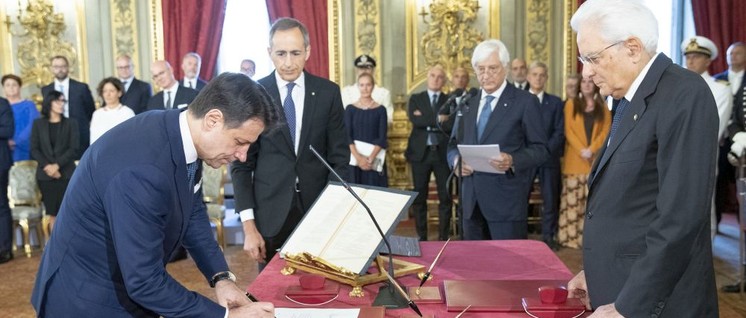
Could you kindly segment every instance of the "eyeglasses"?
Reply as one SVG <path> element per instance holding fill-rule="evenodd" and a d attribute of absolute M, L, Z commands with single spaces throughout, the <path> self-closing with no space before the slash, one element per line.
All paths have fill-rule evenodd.
<path fill-rule="evenodd" d="M 587 65 L 590 64 L 595 66 L 596 65 L 601 54 L 608 49 L 619 44 L 626 42 L 623 40 L 614 43 L 608 46 L 597 52 L 585 55 L 586 56 L 580 55 L 578 57 L 578 61 L 580 61 L 583 65 Z"/>
<path fill-rule="evenodd" d="M 479 66 L 475 68 L 475 70 L 478 76 L 484 75 L 485 74 L 494 75 L 498 73 L 502 68 L 501 67 L 496 65 L 491 65 L 493 66 L 486 66 L 488 67 L 483 66 Z"/>

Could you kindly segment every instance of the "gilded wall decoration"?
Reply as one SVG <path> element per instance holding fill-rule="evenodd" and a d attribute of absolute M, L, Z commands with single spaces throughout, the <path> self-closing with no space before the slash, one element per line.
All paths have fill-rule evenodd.
<path fill-rule="evenodd" d="M 341 0 L 328 0 L 327 6 L 328 32 L 328 48 L 330 61 L 329 66 L 329 79 L 341 86 L 343 85 L 342 80 L 342 69 L 341 65 L 344 65 L 341 42 L 344 34 L 341 22 L 341 13 L 342 7 Z"/>
<path fill-rule="evenodd" d="M 151 56 L 153 60 L 165 60 L 164 45 L 163 24 L 161 0 L 150 0 L 150 8 L 149 13 L 150 17 L 150 39 L 152 44 L 151 49 Z"/>
<path fill-rule="evenodd" d="M 526 57 L 529 63 L 532 61 L 540 61 L 549 64 L 549 57 L 550 37 L 548 33 L 550 18 L 550 0 L 529 0 L 526 7 L 526 41 L 527 45 L 526 52 Z"/>
<path fill-rule="evenodd" d="M 563 53 L 563 65 L 562 69 L 563 73 L 562 86 L 560 87 L 565 87 L 567 76 L 578 72 L 577 65 L 578 67 L 577 54 L 577 47 L 576 36 L 570 27 L 569 22 L 577 7 L 577 0 L 565 0 L 564 6 L 563 25 L 564 26 L 563 33 L 564 52 Z M 563 91 L 563 98 L 566 98 L 564 88 Z"/>
<path fill-rule="evenodd" d="M 438 0 L 430 3 L 430 19 L 427 30 L 420 41 L 426 65 L 430 66 L 440 64 L 447 70 L 452 70 L 460 66 L 468 66 L 471 58 L 473 48 L 484 39 L 483 34 L 472 27 L 477 17 L 478 3 L 471 0 L 458 0 L 452 1 Z"/>
<path fill-rule="evenodd" d="M 132 0 L 111 0 L 110 6 L 111 16 L 111 34 L 114 56 L 127 55 L 131 57 L 134 64 L 139 66 L 139 60 L 138 36 L 136 20 L 136 1 Z M 137 67 L 134 73 L 138 73 Z"/>
<path fill-rule="evenodd" d="M 481 41 L 488 38 L 499 38 L 500 18 L 499 5 L 500 1 L 480 0 L 434 0 L 430 2 L 409 0 L 406 9 L 406 50 L 407 64 L 406 92 L 411 93 L 419 88 L 426 78 L 427 70 L 431 65 L 442 64 L 449 74 L 458 66 L 469 66 L 473 49 Z"/>
<path fill-rule="evenodd" d="M 12 19 L 10 15 L 5 16 L 5 22 L 7 30 L 11 38 L 9 47 L 3 47 L 3 51 L 10 51 L 14 57 L 19 69 L 18 71 L 13 64 L 3 66 L 9 72 L 20 73 L 21 78 L 27 83 L 33 83 L 40 87 L 52 81 L 53 77 L 50 68 L 50 58 L 57 55 L 63 55 L 70 61 L 70 75 L 79 74 L 78 79 L 85 80 L 87 76 L 86 70 L 79 61 L 85 59 L 84 52 L 81 48 L 85 45 L 81 37 L 81 30 L 78 30 L 77 45 L 66 39 L 67 22 L 64 14 L 56 10 L 54 4 L 45 0 L 29 0 L 25 7 L 19 2 L 18 12 Z M 82 4 L 78 3 L 78 13 L 83 12 Z M 82 22 L 77 22 L 79 28 Z M 15 52 L 12 51 L 15 42 Z"/>
<path fill-rule="evenodd" d="M 377 62 L 376 72 L 375 76 L 380 83 L 382 80 L 382 72 L 380 48 L 379 42 L 380 36 L 379 10 L 380 4 L 380 0 L 360 0 L 356 3 L 355 10 L 355 57 L 364 54 L 371 55 Z"/>

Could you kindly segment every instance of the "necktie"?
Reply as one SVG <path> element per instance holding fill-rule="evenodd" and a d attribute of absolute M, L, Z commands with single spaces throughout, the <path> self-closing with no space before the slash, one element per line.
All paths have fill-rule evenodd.
<path fill-rule="evenodd" d="M 629 104 L 629 103 L 624 97 L 623 100 L 622 98 L 617 106 L 617 107 L 616 111 L 614 115 L 611 129 L 610 133 L 609 142 L 613 141 L 614 135 L 615 133 L 620 124 L 623 114 Z"/>
<path fill-rule="evenodd" d="M 491 103 L 495 98 L 493 95 L 488 95 L 485 97 L 485 101 L 478 119 L 477 128 L 477 134 L 478 140 L 480 140 L 485 129 L 490 116 L 492 112 Z"/>
<path fill-rule="evenodd" d="M 435 116 L 436 116 L 436 122 L 437 120 L 438 111 L 437 108 L 438 94 L 433 94 L 431 98 L 431 107 Z M 435 133 L 431 131 L 428 134 L 427 145 L 432 146 L 434 146 L 438 145 L 438 141 Z"/>
<path fill-rule="evenodd" d="M 187 164 L 187 174 L 190 187 L 194 186 L 196 172 L 198 168 L 199 159 L 195 161 Z"/>
<path fill-rule="evenodd" d="M 167 96 L 165 108 L 168 109 L 172 109 L 171 92 L 169 91 L 166 92 Z"/>
<path fill-rule="evenodd" d="M 189 88 L 193 88 L 192 83 L 191 81 L 187 81 L 187 87 Z"/>
<path fill-rule="evenodd" d="M 291 141 L 295 144 L 296 135 L 295 137 L 296 119 L 295 106 L 294 102 L 292 98 L 292 90 L 296 84 L 292 82 L 287 84 L 287 95 L 283 103 L 283 106 L 287 123 L 290 131 Z"/>
<path fill-rule="evenodd" d="M 128 81 L 122 81 L 123 89 L 124 87 L 124 92 L 126 93 L 128 88 L 127 85 Z"/>

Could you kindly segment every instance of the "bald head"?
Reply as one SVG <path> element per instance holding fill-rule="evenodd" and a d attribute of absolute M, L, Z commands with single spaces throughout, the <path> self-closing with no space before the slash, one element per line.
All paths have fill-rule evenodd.
<path fill-rule="evenodd" d="M 172 87 L 176 82 L 173 72 L 172 68 L 168 62 L 163 60 L 154 61 L 151 65 L 151 73 L 153 77 L 154 84 L 158 86 L 163 89 L 167 89 Z"/>

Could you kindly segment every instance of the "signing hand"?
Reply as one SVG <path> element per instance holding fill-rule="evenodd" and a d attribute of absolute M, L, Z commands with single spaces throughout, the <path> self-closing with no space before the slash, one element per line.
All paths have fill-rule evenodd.
<path fill-rule="evenodd" d="M 230 309 L 251 304 L 249 303 L 253 303 L 246 297 L 245 292 L 238 288 L 236 284 L 229 280 L 224 279 L 216 283 L 215 288 L 218 303 L 222 306 Z"/>
<path fill-rule="evenodd" d="M 251 258 L 260 263 L 265 263 L 266 252 L 265 243 L 261 235 L 256 227 L 254 220 L 247 220 L 242 223 L 245 237 L 244 242 L 244 250 Z"/>
<path fill-rule="evenodd" d="M 579 298 L 584 305 L 585 305 L 587 310 L 591 310 L 590 299 L 587 290 L 587 286 L 584 271 L 580 271 L 577 275 L 568 282 L 567 288 L 569 291 L 568 298 Z"/>

